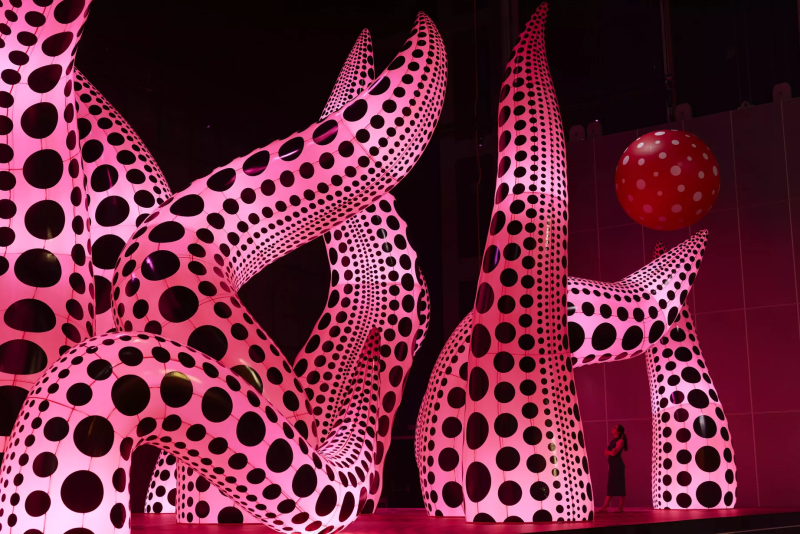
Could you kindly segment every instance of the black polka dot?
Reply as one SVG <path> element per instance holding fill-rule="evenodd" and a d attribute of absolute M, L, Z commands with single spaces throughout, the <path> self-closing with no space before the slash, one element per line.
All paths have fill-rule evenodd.
<path fill-rule="evenodd" d="M 33 460 L 32 469 L 35 475 L 42 478 L 48 477 L 55 473 L 58 467 L 58 460 L 54 453 L 47 452 L 42 452 Z"/>
<path fill-rule="evenodd" d="M 60 417 L 54 417 L 45 424 L 44 431 L 45 438 L 51 441 L 62 441 L 68 434 L 69 430 L 69 426 L 66 420 Z"/>
<path fill-rule="evenodd" d="M 153 281 L 163 280 L 172 276 L 177 273 L 180 267 L 180 261 L 177 255 L 168 250 L 157 250 L 148 255 L 142 263 L 141 271 L 144 278 Z"/>
<path fill-rule="evenodd" d="M 127 219 L 130 212 L 130 207 L 127 201 L 123 198 L 119 196 L 110 196 L 101 200 L 95 212 L 95 220 L 100 226 L 109 227 L 118 225 L 122 223 Z"/>
<path fill-rule="evenodd" d="M 37 93 L 43 94 L 48 92 L 55 88 L 62 74 L 62 67 L 57 63 L 40 67 L 31 72 L 28 78 L 28 84 L 31 90 Z"/>
<path fill-rule="evenodd" d="M 51 500 L 49 495 L 45 491 L 37 490 L 30 493 L 27 497 L 25 503 L 25 510 L 31 517 L 38 517 L 44 515 L 49 509 L 51 505 Z"/>
<path fill-rule="evenodd" d="M 78 450 L 85 455 L 91 457 L 101 457 L 106 455 L 110 451 L 113 446 L 114 440 L 114 429 L 110 422 L 106 419 L 100 416 L 89 416 L 81 420 L 75 428 L 73 435 L 73 440 Z"/>
<path fill-rule="evenodd" d="M 145 410 L 150 400 L 150 390 L 146 381 L 137 375 L 125 375 L 116 380 L 112 388 L 112 401 L 115 407 L 123 414 L 129 416 L 137 415 Z"/>
<path fill-rule="evenodd" d="M 225 168 L 213 174 L 207 181 L 207 186 L 212 190 L 218 192 L 226 191 L 232 187 L 236 179 L 236 172 L 230 168 Z"/>
<path fill-rule="evenodd" d="M 480 462 L 472 462 L 466 470 L 465 481 L 467 491 L 467 495 L 472 502 L 480 502 L 487 496 L 491 488 L 491 475 L 487 467 Z"/>
<path fill-rule="evenodd" d="M 65 222 L 65 217 L 64 210 L 58 202 L 51 200 L 43 200 L 33 204 L 26 212 L 24 221 L 26 230 L 33 236 L 40 239 L 50 240 L 60 235 L 64 228 Z"/>
<path fill-rule="evenodd" d="M 190 289 L 183 286 L 172 286 L 164 291 L 160 297 L 158 307 L 162 316 L 169 321 L 177 323 L 185 321 L 191 318 L 197 311 L 199 306 L 199 302 L 195 293 Z"/>
<path fill-rule="evenodd" d="M 233 407 L 233 403 L 229 394 L 224 390 L 218 387 L 211 387 L 203 395 L 201 407 L 203 415 L 210 421 L 217 423 L 224 421 L 231 415 Z"/>
<path fill-rule="evenodd" d="M 315 469 L 311 465 L 305 464 L 298 469 L 293 478 L 292 483 L 292 489 L 295 495 L 302 498 L 310 496 L 316 488 L 317 484 L 317 477 Z"/>
<path fill-rule="evenodd" d="M 249 411 L 242 415 L 237 425 L 237 438 L 244 446 L 254 446 L 259 444 L 263 441 L 266 434 L 266 427 L 262 417 L 255 412 Z"/>
<path fill-rule="evenodd" d="M 170 371 L 162 378 L 160 390 L 161 397 L 166 405 L 175 408 L 185 406 L 191 400 L 193 392 L 193 387 L 192 382 L 187 375 L 177 371 Z"/>
<path fill-rule="evenodd" d="M 173 203 L 170 208 L 170 212 L 175 215 L 189 217 L 199 215 L 204 210 L 204 201 L 199 195 L 190 194 L 180 198 Z"/>
<path fill-rule="evenodd" d="M 4 322 L 8 327 L 25 332 L 47 332 L 53 329 L 56 324 L 56 316 L 50 307 L 45 303 L 36 299 L 23 299 L 14 303 L 7 308 L 4 314 Z"/>
<path fill-rule="evenodd" d="M 119 236 L 112 234 L 103 235 L 93 243 L 92 250 L 92 262 L 94 266 L 103 269 L 113 269 L 121 253 L 125 246 L 125 242 Z"/>
<path fill-rule="evenodd" d="M 70 510 L 76 513 L 88 513 L 94 510 L 101 504 L 104 494 L 102 481 L 95 473 L 85 470 L 80 470 L 72 473 L 63 481 L 61 488 L 61 498 L 64 505 Z"/>
<path fill-rule="evenodd" d="M 190 334 L 187 345 L 200 351 L 219 361 L 227 354 L 228 342 L 224 333 L 217 327 L 210 325 L 205 325 L 197 328 Z"/>
<path fill-rule="evenodd" d="M 251 155 L 244 163 L 242 168 L 243 172 L 249 176 L 256 176 L 262 173 L 267 167 L 269 163 L 270 156 L 268 151 L 260 151 Z"/>
<path fill-rule="evenodd" d="M 158 225 L 152 229 L 148 237 L 150 241 L 157 243 L 168 243 L 180 240 L 185 234 L 185 229 L 181 224 L 176 221 L 167 221 Z"/>
<path fill-rule="evenodd" d="M 24 132 L 29 136 L 36 139 L 42 139 L 47 137 L 54 132 L 58 121 L 58 112 L 55 106 L 48 102 L 43 102 L 32 105 L 21 116 L 20 124 Z"/>
<path fill-rule="evenodd" d="M 286 471 L 291 466 L 293 459 L 293 451 L 290 444 L 286 440 L 279 438 L 274 441 L 269 447 L 266 458 L 266 462 L 267 466 L 272 472 L 279 473 Z"/>

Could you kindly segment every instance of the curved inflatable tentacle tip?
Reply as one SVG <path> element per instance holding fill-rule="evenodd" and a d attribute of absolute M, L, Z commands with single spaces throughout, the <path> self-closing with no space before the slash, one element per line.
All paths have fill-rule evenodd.
<path fill-rule="evenodd" d="M 465 409 L 466 432 L 461 452 L 464 477 L 464 508 L 467 522 L 520 522 L 592 520 L 593 506 L 588 460 L 579 409 L 575 398 L 573 370 L 569 358 L 566 321 L 567 237 L 567 198 L 566 153 L 562 124 L 546 58 L 543 28 L 546 8 L 540 8 L 532 17 L 506 66 L 499 98 L 497 192 L 478 284 L 468 364 L 469 397 Z M 548 468 L 548 456 L 569 460 Z M 539 376 L 541 366 L 543 380 L 534 382 L 533 375 Z"/>
<path fill-rule="evenodd" d="M 685 304 L 674 322 L 658 343 L 648 349 L 646 361 L 651 394 L 653 450 L 661 452 L 659 461 L 652 464 L 652 495 L 654 508 L 717 509 L 733 508 L 736 503 L 737 485 L 735 455 L 732 444 L 733 439 L 722 404 L 712 380 L 709 367 L 703 356 L 696 324 L 692 317 L 689 305 Z M 658 242 L 654 251 L 654 260 L 664 254 L 664 245 Z M 700 237 L 708 237 L 704 230 Z"/>
<path fill-rule="evenodd" d="M 339 110 L 348 102 L 357 96 L 367 87 L 371 84 L 375 76 L 372 40 L 369 31 L 365 28 L 361 32 L 340 72 L 336 82 L 320 118 L 320 122 L 331 114 Z"/>
<path fill-rule="evenodd" d="M 701 264 L 707 242 L 708 232 L 703 230 L 615 284 L 570 277 L 568 281 L 568 315 L 569 339 L 573 365 L 577 367 L 585 365 L 628 359 L 641 355 L 656 343 L 675 321 L 694 283 Z"/>

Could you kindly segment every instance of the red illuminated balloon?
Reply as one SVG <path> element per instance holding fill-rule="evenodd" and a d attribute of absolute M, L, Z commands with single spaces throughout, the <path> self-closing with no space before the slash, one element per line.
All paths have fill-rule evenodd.
<path fill-rule="evenodd" d="M 673 230 L 689 226 L 697 222 L 710 210 L 719 194 L 720 182 L 718 163 L 708 146 L 693 134 L 677 130 L 661 130 L 645 134 L 637 139 L 624 151 L 618 163 L 615 174 L 615 187 L 620 204 L 629 216 L 643 226 L 656 230 Z"/>

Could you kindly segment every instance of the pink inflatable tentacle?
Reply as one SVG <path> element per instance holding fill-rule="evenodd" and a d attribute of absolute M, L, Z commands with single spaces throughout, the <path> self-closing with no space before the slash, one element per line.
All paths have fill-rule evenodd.
<path fill-rule="evenodd" d="M 228 498 L 206 483 L 198 482 L 199 475 L 191 469 L 179 464 L 176 470 L 181 479 L 177 501 L 180 510 L 177 517 L 179 523 L 213 523 L 227 521 L 248 523 L 256 521 L 249 514 L 235 513 L 235 504 Z M 365 28 L 357 39 L 340 73 L 320 120 L 337 111 L 354 97 L 361 93 L 374 77 L 374 71 L 366 67 L 373 64 L 372 53 L 372 43 L 369 33 Z M 342 359 L 348 363 L 342 381 L 352 372 L 352 366 L 369 334 L 369 330 L 357 329 L 355 333 L 356 340 L 351 339 L 347 346 L 353 350 Z M 314 415 L 309 412 L 296 415 L 294 423 L 310 430 L 307 437 L 309 446 L 315 449 L 318 445 L 317 426 Z M 306 385 L 305 392 L 309 401 L 316 402 L 316 397 Z M 310 337 L 310 342 L 319 341 L 315 330 Z M 305 386 L 304 379 L 300 378 L 301 385 Z M 325 406 L 324 397 L 320 406 Z M 295 372 L 299 369 L 295 361 Z"/>
<path fill-rule="evenodd" d="M 299 414 L 294 422 L 311 428 L 308 438 L 310 444 L 315 447 L 318 437 L 326 439 L 332 422 L 328 419 L 338 412 L 343 403 L 348 402 L 342 386 L 352 370 L 352 366 L 368 336 L 370 324 L 380 324 L 381 309 L 385 313 L 390 310 L 380 293 L 386 290 L 386 274 L 380 274 L 390 268 L 389 277 L 396 273 L 398 279 L 416 264 L 416 256 L 409 246 L 407 255 L 399 248 L 397 254 L 389 251 L 399 244 L 405 248 L 408 239 L 404 236 L 405 225 L 394 209 L 392 197 L 388 194 L 361 215 L 355 215 L 326 234 L 326 240 L 346 249 L 332 247 L 329 256 L 333 277 L 328 301 L 333 309 L 327 309 L 307 342 L 304 352 L 312 351 L 307 360 L 302 352 L 295 362 L 294 368 L 307 397 L 315 407 L 314 414 Z M 346 87 L 355 87 L 356 96 L 366 85 L 364 79 L 371 81 L 373 73 L 362 66 L 372 64 L 371 45 L 365 46 L 370 35 L 365 30 L 358 39 L 338 79 L 324 116 L 337 111 L 355 95 L 351 92 L 345 100 Z M 206 503 L 209 508 L 209 520 L 213 521 L 221 508 L 228 505 L 225 498 L 214 497 L 215 490 L 210 488 L 201 495 L 196 492 L 191 492 L 194 501 Z M 409 307 L 402 293 L 392 297 L 392 302 L 402 302 L 405 313 L 417 324 L 420 318 L 409 314 Z M 188 502 L 188 496 L 180 491 L 179 502 Z M 206 522 L 198 514 L 194 514 L 198 522 Z M 179 522 L 190 516 L 180 513 Z M 389 344 L 391 349 L 400 341 Z M 396 369 L 391 380 L 396 380 Z M 319 428 L 322 436 L 316 435 Z M 190 474 L 187 479 L 192 482 Z"/>
<path fill-rule="evenodd" d="M 239 377 L 210 358 L 190 348 L 149 335 L 112 334 L 71 349 L 37 384 L 26 403 L 25 416 L 16 423 L 0 483 L 4 496 L 0 523 L 12 533 L 33 528 L 47 533 L 48 525 L 60 532 L 77 527 L 90 528 L 94 533 L 130 531 L 126 464 L 133 448 L 146 442 L 174 454 L 269 527 L 281 530 L 286 523 L 299 531 L 328 533 L 355 520 L 357 498 L 366 491 L 366 476 L 347 484 L 336 479 L 363 473 L 363 467 L 371 462 L 370 450 L 374 445 L 379 384 L 378 339 L 374 335 L 351 381 L 351 401 L 336 436 L 358 435 L 354 445 L 339 455 L 313 452 L 291 424 Z M 9 500 L 9 486 L 18 497 Z"/>
<path fill-rule="evenodd" d="M 3 319 L 0 338 L 0 451 L 29 390 L 49 364 L 72 345 L 94 334 L 92 268 L 87 258 L 89 248 L 88 215 L 82 181 L 72 82 L 75 52 L 90 2 L 56 3 L 44 6 L 31 0 L 22 0 L 7 6 L 3 40 L 14 45 L 5 48 L 0 56 L 0 287 L 3 297 L 0 307 Z"/>
<path fill-rule="evenodd" d="M 651 348 L 677 318 L 697 275 L 707 240 L 707 231 L 701 231 L 639 270 L 616 283 L 605 283 L 576 278 L 569 278 L 568 311 L 570 345 L 574 366 L 623 360 L 641 355 Z"/>
<path fill-rule="evenodd" d="M 544 42 L 544 22 L 548 6 L 542 4 L 527 25 L 507 67 L 500 97 L 498 187 L 477 292 L 471 340 L 463 458 L 466 520 L 472 522 L 591 520 L 593 504 L 584 441 L 567 339 L 567 190 L 563 130 L 547 64 Z M 519 428 L 508 434 L 495 423 L 507 415 L 515 419 Z"/>
<path fill-rule="evenodd" d="M 89 227 L 92 245 L 92 264 L 94 268 L 94 284 L 96 331 L 104 332 L 124 329 L 124 324 L 116 324 L 111 310 L 111 280 L 115 266 L 126 242 L 152 211 L 172 195 L 158 165 L 139 136 L 121 115 L 86 78 L 81 72 L 75 71 L 73 83 L 76 101 L 76 113 L 83 172 L 87 179 L 86 203 L 89 209 Z"/>
<path fill-rule="evenodd" d="M 333 113 L 339 110 L 347 103 L 360 94 L 374 79 L 374 70 L 373 47 L 369 31 L 365 28 L 360 34 L 339 74 L 336 82 L 320 118 L 321 121 Z"/>
<path fill-rule="evenodd" d="M 473 314 L 464 317 L 447 341 L 434 367 L 420 410 L 415 431 L 415 453 L 426 512 L 431 516 L 464 517 L 463 488 L 463 476 L 460 459 L 464 438 L 465 405 L 467 386 L 467 359 L 470 342 Z"/>
<path fill-rule="evenodd" d="M 316 446 L 329 432 L 330 428 L 323 428 L 320 436 L 321 418 L 329 418 L 340 411 L 339 401 L 329 396 L 335 393 L 340 399 L 343 388 L 339 381 L 348 376 L 352 366 L 369 334 L 369 330 L 365 325 L 377 311 L 374 295 L 368 295 L 358 289 L 364 285 L 364 264 L 375 268 L 370 245 L 365 239 L 360 226 L 353 216 L 324 235 L 325 242 L 330 244 L 333 237 L 338 244 L 331 247 L 328 252 L 329 267 L 331 274 L 328 303 L 304 347 L 304 351 L 295 359 L 294 370 L 308 399 L 315 407 L 312 413 L 299 415 L 298 419 L 311 428 L 309 442 Z M 371 84 L 374 79 L 373 50 L 369 31 L 364 28 L 353 46 L 338 76 L 319 121 L 338 111 Z M 357 259 L 352 266 L 357 271 L 362 271 L 362 277 L 356 277 L 362 284 L 353 284 L 353 271 L 348 269 L 346 278 L 341 278 L 336 266 L 340 254 L 352 249 L 354 254 L 342 255 L 342 262 Z M 311 371 L 306 375 L 310 362 L 326 362 L 313 365 L 321 369 L 326 364 L 327 369 L 321 377 L 320 372 Z M 346 286 L 348 295 L 355 288 L 361 298 L 342 298 Z M 336 351 L 328 362 L 327 354 L 335 347 Z M 326 421 L 323 426 L 330 427 L 330 422 Z M 306 358 L 303 353 L 314 354 Z M 354 240 L 354 234 L 360 237 Z"/>
<path fill-rule="evenodd" d="M 724 411 L 701 351 L 697 331 L 688 304 L 685 304 L 669 330 L 647 353 L 647 366 L 651 392 L 653 435 L 652 487 L 654 508 L 689 508 L 693 509 L 716 508 L 733 508 L 736 503 L 737 480 L 732 439 Z M 656 245 L 654 258 L 663 254 L 663 244 Z"/>
<path fill-rule="evenodd" d="M 379 164 L 365 157 L 352 157 L 356 150 L 366 151 L 373 147 L 366 141 L 352 144 L 341 125 L 347 122 L 364 125 L 375 132 L 383 114 L 388 118 L 402 112 L 372 110 L 376 114 L 370 118 L 369 107 L 392 109 L 381 97 L 390 88 L 423 80 L 423 70 L 411 55 L 420 48 L 403 51 L 394 62 L 417 66 L 413 76 L 392 66 L 384 77 L 388 84 L 377 86 L 366 96 L 362 95 L 341 113 L 287 141 L 278 141 L 266 149 L 235 161 L 209 178 L 196 182 L 152 214 L 132 239 L 115 274 L 114 304 L 130 311 L 138 301 L 153 302 L 141 319 L 127 314 L 131 329 L 153 331 L 213 352 L 228 368 L 241 367 L 264 387 L 265 397 L 285 399 L 282 408 L 287 416 L 295 418 L 310 411 L 309 403 L 301 403 L 302 390 L 278 349 L 242 310 L 235 296 L 237 290 L 251 276 L 270 262 L 325 231 L 344 217 L 344 212 L 364 209 L 359 179 L 369 182 Z M 443 67 L 425 74 L 423 86 L 433 93 L 429 100 L 418 102 L 404 91 L 398 99 L 412 113 L 416 108 L 431 124 L 439 115 L 443 90 Z M 153 229 L 164 224 L 177 224 L 183 236 L 170 244 L 170 252 L 152 238 Z M 363 164 L 364 174 L 346 185 L 335 170 L 346 175 L 358 172 L 351 163 Z M 430 20 L 421 14 L 414 33 L 435 32 Z M 337 214 L 316 225 L 310 215 L 326 213 L 338 204 Z M 432 40 L 422 47 L 443 58 L 440 42 Z M 337 157 L 324 151 L 336 137 L 341 147 Z M 392 170 L 411 167 L 403 161 L 387 164 Z M 426 130 L 426 126 L 414 123 L 415 130 Z M 341 158 L 338 166 L 325 169 Z"/>

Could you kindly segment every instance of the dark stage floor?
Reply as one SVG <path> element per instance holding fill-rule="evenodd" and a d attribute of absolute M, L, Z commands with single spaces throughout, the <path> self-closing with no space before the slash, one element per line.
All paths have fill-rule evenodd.
<path fill-rule="evenodd" d="M 458 534 L 462 533 L 483 534 L 509 533 L 516 534 L 569 531 L 573 534 L 636 533 L 725 534 L 762 532 L 773 534 L 800 532 L 800 509 L 780 508 L 747 508 L 730 510 L 643 510 L 632 509 L 623 513 L 601 513 L 595 521 L 582 523 L 514 524 L 468 524 L 459 518 L 428 518 L 423 509 L 379 509 L 376 514 L 362 516 L 345 530 L 346 534 Z M 246 534 L 271 531 L 260 525 L 176 525 L 173 514 L 133 514 L 132 530 L 151 534 Z"/>

